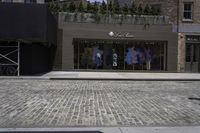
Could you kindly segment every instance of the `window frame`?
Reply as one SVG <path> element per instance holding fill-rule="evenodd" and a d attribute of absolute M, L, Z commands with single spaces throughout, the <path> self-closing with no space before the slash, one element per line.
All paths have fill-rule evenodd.
<path fill-rule="evenodd" d="M 194 7 L 194 3 L 192 2 L 184 2 L 183 5 L 183 16 L 182 21 L 191 22 L 193 22 L 193 17 Z M 191 10 L 185 10 L 185 6 L 187 5 L 190 5 L 191 7 L 190 6 Z M 190 13 L 191 17 L 190 15 L 190 18 L 185 18 L 185 13 Z"/>

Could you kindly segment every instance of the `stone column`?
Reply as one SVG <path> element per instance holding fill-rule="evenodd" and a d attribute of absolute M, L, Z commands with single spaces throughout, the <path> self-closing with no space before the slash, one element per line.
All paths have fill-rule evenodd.
<path fill-rule="evenodd" d="M 185 63 L 186 49 L 185 50 L 186 46 L 185 41 L 185 37 L 184 33 L 178 33 L 178 61 L 177 68 L 178 66 L 177 71 L 178 72 L 185 72 Z"/>

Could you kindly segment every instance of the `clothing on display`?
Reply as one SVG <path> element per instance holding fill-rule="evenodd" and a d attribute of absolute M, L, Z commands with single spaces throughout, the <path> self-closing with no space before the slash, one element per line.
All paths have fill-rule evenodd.
<path fill-rule="evenodd" d="M 103 60 L 102 62 L 102 57 L 103 51 L 99 50 L 99 48 L 95 47 L 93 49 L 93 56 L 94 62 L 96 66 L 96 68 L 100 68 L 98 67 L 102 66 Z"/>
<path fill-rule="evenodd" d="M 146 63 L 147 69 L 148 70 L 152 69 L 151 68 L 152 53 L 150 49 L 151 48 L 140 48 L 142 47 L 138 48 L 132 47 L 133 48 L 128 48 L 128 52 L 126 53 L 125 62 L 129 65 L 139 64 L 142 65 L 144 63 Z"/>
<path fill-rule="evenodd" d="M 117 63 L 117 59 L 118 57 L 116 53 L 114 53 L 113 56 L 113 66 L 117 66 L 118 64 Z"/>
<path fill-rule="evenodd" d="M 134 48 L 132 48 L 132 64 L 137 64 L 138 62 L 138 53 L 139 55 L 138 51 L 134 50 Z"/>
<path fill-rule="evenodd" d="M 133 59 L 132 54 L 133 56 L 132 52 L 132 48 L 128 48 L 128 51 L 125 58 L 125 62 L 129 65 L 132 65 L 132 61 Z"/>

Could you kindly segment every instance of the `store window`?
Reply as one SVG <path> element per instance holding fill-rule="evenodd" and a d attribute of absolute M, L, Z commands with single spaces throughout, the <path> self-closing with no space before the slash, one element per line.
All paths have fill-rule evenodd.
<path fill-rule="evenodd" d="M 166 63 L 165 65 L 166 59 L 166 42 L 142 41 L 138 41 L 110 40 L 102 40 L 82 39 L 75 39 L 73 45 L 74 43 L 74 63 L 75 61 L 74 68 L 77 69 L 94 69 L 115 70 L 166 70 Z"/>
<path fill-rule="evenodd" d="M 193 7 L 193 3 L 184 3 L 184 7 L 183 16 L 183 20 L 192 20 L 193 18 L 192 17 Z"/>
<path fill-rule="evenodd" d="M 127 45 L 126 46 L 125 66 L 126 70 L 163 70 L 164 68 L 164 49 L 165 45 L 163 43 L 155 42 L 134 42 L 134 43 Z"/>

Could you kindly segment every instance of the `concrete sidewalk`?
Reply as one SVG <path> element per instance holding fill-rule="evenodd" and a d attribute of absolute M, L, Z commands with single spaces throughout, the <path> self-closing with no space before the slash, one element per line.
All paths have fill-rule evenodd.
<path fill-rule="evenodd" d="M 43 75 L 42 77 L 50 79 L 59 79 L 57 80 L 66 79 L 77 79 L 96 80 L 146 80 L 152 81 L 150 80 L 161 80 L 159 81 L 166 80 L 168 81 L 173 80 L 184 80 L 188 81 L 189 80 L 196 81 L 200 81 L 200 74 L 196 73 L 147 73 L 121 72 L 71 72 L 57 71 L 53 71 Z"/>
<path fill-rule="evenodd" d="M 200 73 L 156 73 L 150 73 L 122 72 L 83 72 L 65 71 L 54 71 L 38 76 L 19 76 L 21 77 L 13 76 L 0 76 L 0 79 L 24 79 L 47 80 L 51 79 L 49 80 L 125 80 L 152 81 L 172 81 L 176 80 L 181 81 L 200 81 Z"/>
<path fill-rule="evenodd" d="M 86 127 L 88 128 L 2 128 L 0 129 L 0 133 L 7 132 L 12 132 L 27 131 L 25 132 L 35 131 L 40 132 L 38 131 L 51 132 L 55 132 L 59 133 L 60 132 L 73 133 L 81 133 L 81 131 L 84 133 L 92 133 L 90 132 L 99 133 L 199 133 L 200 131 L 200 127 L 101 127 L 103 128 L 99 127 L 95 128 L 96 127 L 90 127 L 92 128 Z"/>

